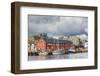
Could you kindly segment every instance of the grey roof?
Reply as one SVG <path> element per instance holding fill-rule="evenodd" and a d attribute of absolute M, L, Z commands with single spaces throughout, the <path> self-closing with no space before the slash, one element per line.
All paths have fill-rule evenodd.
<path fill-rule="evenodd" d="M 67 40 L 63 40 L 51 38 L 43 38 L 47 43 L 51 43 L 55 44 L 53 43 L 57 44 L 55 43 L 64 44 L 72 44 L 72 42 Z"/>

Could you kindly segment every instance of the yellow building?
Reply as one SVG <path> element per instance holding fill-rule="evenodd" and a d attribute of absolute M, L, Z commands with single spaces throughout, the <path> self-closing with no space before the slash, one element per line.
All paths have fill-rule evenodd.
<path fill-rule="evenodd" d="M 80 45 L 80 38 L 76 36 L 69 36 L 69 40 L 73 42 L 73 45 L 77 46 Z"/>

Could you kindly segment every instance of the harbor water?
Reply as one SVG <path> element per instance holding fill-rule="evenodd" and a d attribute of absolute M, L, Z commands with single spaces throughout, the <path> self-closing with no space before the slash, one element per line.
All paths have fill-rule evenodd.
<path fill-rule="evenodd" d="M 88 58 L 88 52 L 84 52 L 82 53 L 74 53 L 66 54 L 58 55 L 54 55 L 40 56 L 28 56 L 28 60 L 30 61 L 35 60 L 52 60 L 56 59 L 54 60 L 59 59 L 81 59 Z"/>

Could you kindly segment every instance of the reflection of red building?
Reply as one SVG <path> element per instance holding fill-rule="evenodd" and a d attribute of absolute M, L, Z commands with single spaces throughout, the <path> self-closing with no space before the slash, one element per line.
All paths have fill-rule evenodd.
<path fill-rule="evenodd" d="M 72 42 L 67 40 L 62 40 L 51 38 L 41 38 L 37 41 L 36 46 L 36 48 L 44 50 L 49 50 L 47 49 L 51 50 L 64 49 L 70 48 L 72 46 Z"/>

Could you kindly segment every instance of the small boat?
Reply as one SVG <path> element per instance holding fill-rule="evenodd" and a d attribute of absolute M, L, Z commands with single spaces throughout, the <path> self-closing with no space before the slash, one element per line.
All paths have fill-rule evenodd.
<path fill-rule="evenodd" d="M 61 51 L 57 50 L 52 52 L 54 56 L 55 55 L 60 55 L 61 53 Z"/>
<path fill-rule="evenodd" d="M 68 51 L 68 53 L 75 53 L 77 51 L 75 49 L 71 48 L 69 48 Z"/>
<path fill-rule="evenodd" d="M 41 52 L 40 51 L 39 56 L 45 56 L 49 54 L 46 52 Z"/>

